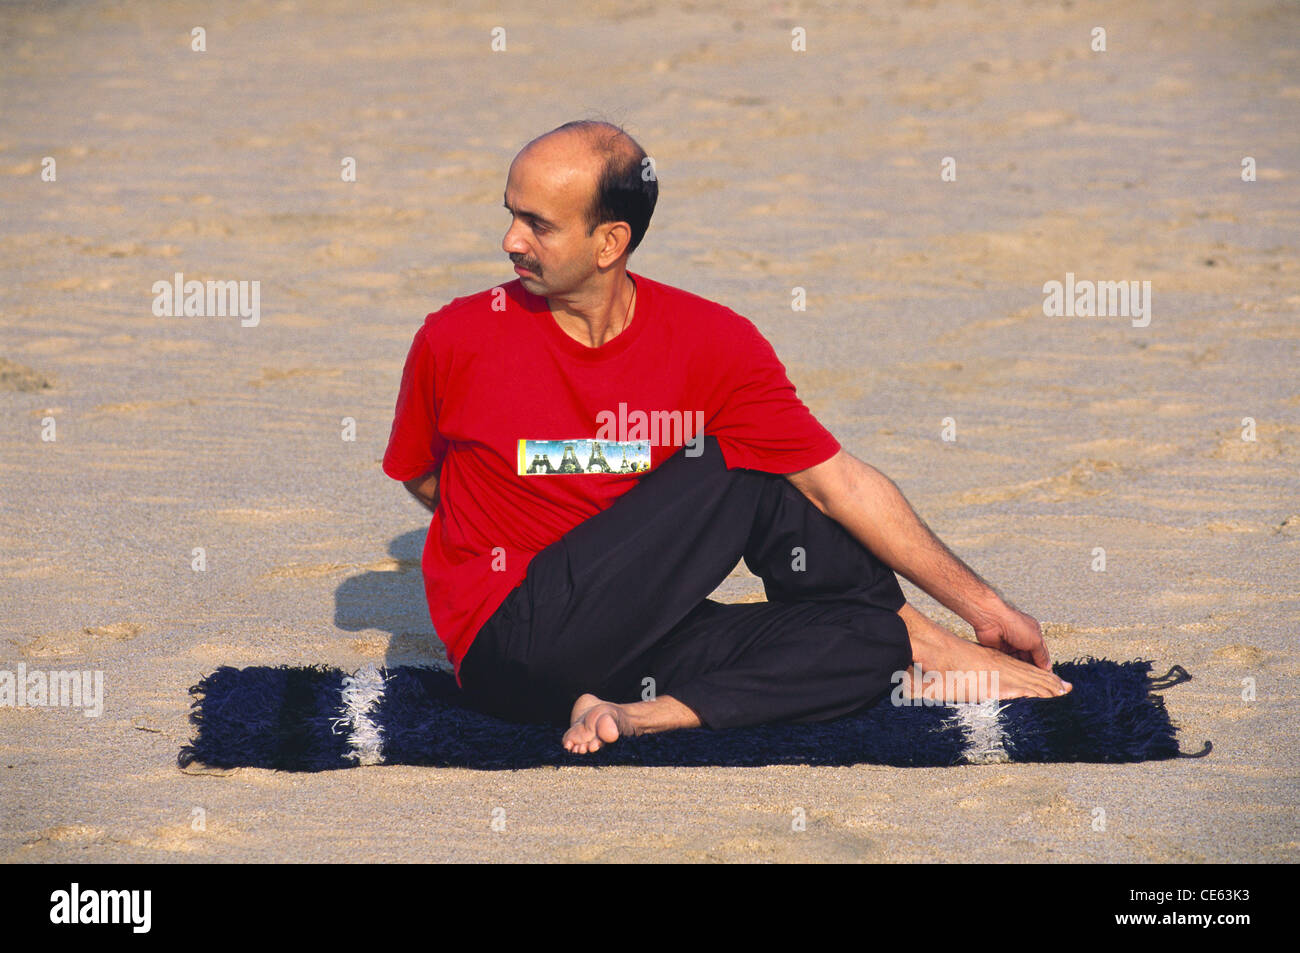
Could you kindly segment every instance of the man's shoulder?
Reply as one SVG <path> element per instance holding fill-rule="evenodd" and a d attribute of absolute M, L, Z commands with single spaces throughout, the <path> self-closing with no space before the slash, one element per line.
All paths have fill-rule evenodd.
<path fill-rule="evenodd" d="M 485 312 L 499 314 L 507 310 L 507 300 L 525 306 L 525 292 L 520 281 L 516 279 L 473 293 L 456 297 L 437 310 L 428 314 L 425 319 L 425 326 L 445 323 L 450 327 L 462 321 L 480 318 Z"/>
<path fill-rule="evenodd" d="M 463 339 L 481 339 L 492 319 L 502 319 L 512 308 L 508 301 L 527 309 L 527 294 L 519 280 L 515 279 L 474 293 L 456 297 L 435 311 L 428 313 L 418 334 L 431 344 L 435 342 L 447 343 Z"/>
<path fill-rule="evenodd" d="M 750 320 L 727 306 L 711 299 L 684 289 L 635 275 L 638 281 L 649 281 L 664 310 L 680 318 L 685 318 L 692 325 L 712 333 L 730 329 L 750 330 L 755 327 Z"/>

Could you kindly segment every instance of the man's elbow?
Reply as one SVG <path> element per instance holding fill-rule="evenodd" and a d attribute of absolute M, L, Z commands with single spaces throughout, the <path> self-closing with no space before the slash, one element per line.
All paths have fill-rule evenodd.
<path fill-rule="evenodd" d="M 824 514 L 830 516 L 836 500 L 843 495 L 847 470 L 854 458 L 841 448 L 833 457 L 813 467 L 787 475 L 787 479 L 798 489 Z"/>
<path fill-rule="evenodd" d="M 438 500 L 439 478 L 439 470 L 433 470 L 419 477 L 404 481 L 403 484 L 411 495 L 424 506 L 432 511 L 436 508 Z"/>

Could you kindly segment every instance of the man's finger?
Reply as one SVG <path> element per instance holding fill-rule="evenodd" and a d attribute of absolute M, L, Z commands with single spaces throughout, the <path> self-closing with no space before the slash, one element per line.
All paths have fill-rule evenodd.
<path fill-rule="evenodd" d="M 1034 647 L 1032 655 L 1032 663 L 1049 672 L 1051 671 L 1051 664 L 1049 654 L 1044 642 L 1040 641 L 1038 645 Z"/>

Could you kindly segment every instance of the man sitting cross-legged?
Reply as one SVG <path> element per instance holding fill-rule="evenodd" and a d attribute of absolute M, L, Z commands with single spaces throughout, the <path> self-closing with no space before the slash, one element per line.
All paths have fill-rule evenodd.
<path fill-rule="evenodd" d="M 504 718 L 567 725 L 562 744 L 573 753 L 592 752 L 624 735 L 703 725 L 715 729 L 768 722 L 825 720 L 873 703 L 897 684 L 918 695 L 913 662 L 925 672 L 988 672 L 976 689 L 1002 698 L 1059 695 L 1070 688 L 1052 673 L 1038 622 L 1009 604 L 932 535 L 888 477 L 846 452 L 798 398 L 770 344 L 750 321 L 722 306 L 626 269 L 647 227 L 659 192 L 644 151 L 617 126 L 587 121 L 565 125 L 528 144 L 510 166 L 503 200 L 512 220 L 503 242 L 519 278 L 452 302 L 426 318 L 408 354 L 383 467 L 433 512 L 422 563 L 430 614 L 469 704 Z M 972 625 L 977 643 L 949 634 L 906 604 L 895 574 L 902 574 Z M 763 581 L 768 602 L 727 605 L 706 598 L 742 558 Z"/>

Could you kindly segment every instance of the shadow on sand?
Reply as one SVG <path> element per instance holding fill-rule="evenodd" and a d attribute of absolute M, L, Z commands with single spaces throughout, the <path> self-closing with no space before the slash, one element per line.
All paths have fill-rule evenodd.
<path fill-rule="evenodd" d="M 390 541 L 387 552 L 397 562 L 395 571 L 370 571 L 344 580 L 335 591 L 335 625 L 344 631 L 357 632 L 376 629 L 388 634 L 389 640 L 382 665 L 387 667 L 408 666 L 438 666 L 450 671 L 443 645 L 437 636 L 429 617 L 421 570 L 421 558 L 427 526 L 397 536 Z"/>

